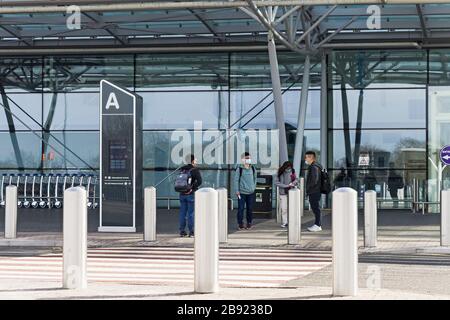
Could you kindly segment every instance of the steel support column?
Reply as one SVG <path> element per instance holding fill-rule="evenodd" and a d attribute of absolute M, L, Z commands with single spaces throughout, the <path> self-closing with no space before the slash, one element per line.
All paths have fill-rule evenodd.
<path fill-rule="evenodd" d="M 271 72 L 272 89 L 273 91 L 276 126 L 279 131 L 279 160 L 280 164 L 281 164 L 288 160 L 288 155 L 286 133 L 285 126 L 284 111 L 283 107 L 281 86 L 277 56 L 276 47 L 272 32 L 269 31 L 268 36 L 268 49 Z"/>
<path fill-rule="evenodd" d="M 327 168 L 328 150 L 328 104 L 327 97 L 328 99 L 327 82 L 327 58 L 326 53 L 323 53 L 321 61 L 321 87 L 320 110 L 320 146 L 321 164 L 323 168 Z"/>
<path fill-rule="evenodd" d="M 6 119 L 8 125 L 11 142 L 18 168 L 19 170 L 23 170 L 24 164 L 16 132 L 15 125 L 11 110 L 6 92 L 4 86 L 0 84 L 0 91 L 1 97 L 5 111 L 5 115 Z"/>
<path fill-rule="evenodd" d="M 296 138 L 295 142 L 294 161 L 293 165 L 295 170 L 300 174 L 301 163 L 303 152 L 303 143 L 306 114 L 310 76 L 310 56 L 308 55 L 305 57 L 304 68 L 302 86 L 301 93 L 299 109 L 298 117 Z"/>

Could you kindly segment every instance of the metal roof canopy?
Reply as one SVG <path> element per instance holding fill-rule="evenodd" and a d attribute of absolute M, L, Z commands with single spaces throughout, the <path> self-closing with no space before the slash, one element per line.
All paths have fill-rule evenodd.
<path fill-rule="evenodd" d="M 84 0 L 72 1 L 10 0 L 4 1 L 0 7 L 0 54 L 30 54 L 91 52 L 112 53 L 170 51 L 260 50 L 266 46 L 268 32 L 272 33 L 278 45 L 303 53 L 326 49 L 394 48 L 450 47 L 450 1 L 432 0 L 434 2 L 397 0 L 385 1 L 363 0 L 315 0 L 265 1 L 257 0 L 235 1 L 163 1 L 153 2 Z M 81 14 L 81 29 L 69 29 L 66 24 L 68 16 L 67 9 L 74 4 L 79 6 Z M 380 6 L 381 29 L 369 29 L 367 22 L 372 13 L 368 9 L 369 4 L 376 4 Z"/>

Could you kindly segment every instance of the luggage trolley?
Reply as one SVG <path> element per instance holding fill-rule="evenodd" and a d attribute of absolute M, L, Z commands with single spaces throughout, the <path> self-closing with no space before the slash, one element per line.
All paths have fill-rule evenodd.
<path fill-rule="evenodd" d="M 32 184 L 31 199 L 31 207 L 34 208 L 38 208 L 39 204 L 37 200 L 36 194 L 35 190 L 37 181 L 38 179 L 36 178 L 40 178 L 42 181 L 42 176 L 41 176 L 38 174 L 33 174 Z"/>
<path fill-rule="evenodd" d="M 98 182 L 99 181 L 97 176 L 95 174 L 92 178 L 93 191 L 92 200 L 93 204 L 92 208 L 95 209 L 98 207 L 98 203 L 96 194 L 96 190 Z"/>
<path fill-rule="evenodd" d="M 95 193 L 96 193 L 95 186 L 96 181 L 95 180 L 95 175 L 90 174 L 90 175 L 87 176 L 87 183 L 88 201 L 87 205 L 88 209 L 94 209 L 96 208 Z"/>
<path fill-rule="evenodd" d="M 79 182 L 79 186 L 82 187 L 83 187 L 84 179 L 86 176 L 85 174 L 79 174 L 78 176 Z"/>
<path fill-rule="evenodd" d="M 62 207 L 62 203 L 61 198 L 58 194 L 59 187 L 61 176 L 61 174 L 56 174 L 55 182 L 54 201 L 54 207 L 58 209 Z M 64 176 L 64 181 L 62 194 L 63 194 L 65 186 L 66 180 L 66 176 Z"/>
<path fill-rule="evenodd" d="M 16 180 L 16 184 L 18 197 L 17 205 L 20 209 L 22 207 L 23 203 L 23 197 L 20 196 L 20 188 L 21 182 L 23 175 L 21 174 L 17 174 Z M 24 183 L 21 185 L 24 186 Z"/>
<path fill-rule="evenodd" d="M 40 177 L 39 188 L 39 202 L 38 204 L 40 208 L 45 208 L 46 206 L 46 201 L 44 199 L 43 195 L 44 187 L 44 183 L 45 175 L 41 175 Z"/>
<path fill-rule="evenodd" d="M 44 208 L 47 207 L 50 209 L 52 208 L 53 204 L 51 188 L 54 175 L 50 173 L 50 174 L 47 175 L 47 194 L 46 192 L 47 200 Z"/>
<path fill-rule="evenodd" d="M 3 207 L 5 206 L 5 197 L 4 199 L 5 191 L 5 182 L 7 175 L 8 174 L 2 174 L 1 185 L 0 202 L 0 206 Z"/>
<path fill-rule="evenodd" d="M 32 203 L 28 200 L 27 195 L 28 189 L 27 191 L 28 185 L 28 181 L 30 177 L 30 175 L 29 174 L 25 174 L 24 183 L 23 200 L 23 207 L 28 208 L 30 208 L 31 204 Z"/>

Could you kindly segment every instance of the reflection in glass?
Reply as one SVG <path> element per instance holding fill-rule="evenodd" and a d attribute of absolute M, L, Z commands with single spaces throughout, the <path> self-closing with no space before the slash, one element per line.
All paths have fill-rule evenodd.
<path fill-rule="evenodd" d="M 42 90 L 42 57 L 22 57 L 18 58 L 10 57 L 3 57 L 0 60 L 0 73 L 2 76 L 2 80 L 0 84 L 6 92 L 34 92 Z"/>
<path fill-rule="evenodd" d="M 267 52 L 256 52 L 252 53 L 246 52 L 231 53 L 230 70 L 230 75 L 231 89 L 272 89 L 269 58 Z M 304 57 L 294 52 L 278 52 L 277 54 L 281 84 L 282 88 L 297 88 L 301 87 L 301 81 L 303 73 L 303 69 Z M 315 88 L 320 87 L 321 79 L 321 74 L 320 57 L 312 57 L 310 75 L 310 88 Z"/>
<path fill-rule="evenodd" d="M 44 63 L 44 90 L 49 91 L 59 91 L 69 92 L 79 90 L 99 91 L 99 84 L 102 79 L 107 79 L 116 84 L 133 89 L 134 85 L 134 68 L 133 55 L 119 55 L 91 56 L 50 56 L 45 58 Z"/>
<path fill-rule="evenodd" d="M 57 93 L 48 93 L 44 94 L 44 123 L 50 126 L 50 130 L 99 130 L 99 93 Z"/>
<path fill-rule="evenodd" d="M 430 50 L 429 57 L 429 84 L 433 86 L 450 85 L 450 79 L 449 75 L 448 70 L 450 70 L 450 50 L 446 49 Z"/>
<path fill-rule="evenodd" d="M 201 54 L 197 53 L 169 54 L 140 54 L 136 56 L 136 90 L 152 89 L 165 90 L 222 90 L 228 88 L 228 54 L 218 53 Z"/>
<path fill-rule="evenodd" d="M 2 147 L 2 152 L 0 158 L 0 168 L 36 168 L 40 165 L 41 145 L 41 141 L 37 136 L 30 132 L 17 132 L 13 133 L 5 132 L 0 132 L 0 144 Z M 35 132 L 40 136 L 42 132 Z"/>
<path fill-rule="evenodd" d="M 53 137 L 49 137 L 48 141 L 51 146 L 48 146 L 45 151 L 44 167 L 47 169 L 56 168 L 71 168 L 90 169 L 89 166 L 95 169 L 99 167 L 99 132 L 69 132 L 71 131 L 57 132 L 54 131 L 50 133 L 57 139 L 62 142 L 62 144 L 58 143 Z"/>
<path fill-rule="evenodd" d="M 427 79 L 427 54 L 426 50 L 419 50 L 409 51 L 399 50 L 385 51 L 369 50 L 367 51 L 334 51 L 330 57 L 332 61 L 329 67 L 332 74 L 330 87 L 362 88 L 397 87 L 416 87 L 418 86 L 425 87 Z"/>
<path fill-rule="evenodd" d="M 226 128 L 228 120 L 228 96 L 227 92 L 217 91 L 212 92 L 180 92 L 176 93 L 170 92 L 142 92 L 138 93 L 143 97 L 143 123 L 144 129 L 193 129 L 196 121 L 201 123 L 202 128 L 208 129 L 211 128 Z"/>
<path fill-rule="evenodd" d="M 0 106 L 0 130 L 9 130 L 8 117 L 11 122 L 15 130 L 28 130 L 29 127 L 33 130 L 40 130 L 40 126 L 42 122 L 42 109 L 41 94 L 35 93 L 18 94 L 8 93 L 7 94 L 8 99 L 1 99 L 2 106 Z M 5 110 L 3 106 L 8 106 L 11 113 Z"/>
<path fill-rule="evenodd" d="M 378 89 L 376 90 L 346 90 L 345 94 L 340 90 L 333 90 L 333 112 L 332 116 L 334 128 L 343 128 L 346 126 L 352 129 L 359 127 L 364 128 L 426 128 L 426 89 L 398 89 L 394 90 L 384 89 Z M 343 109 L 343 105 L 348 106 L 348 110 Z M 358 114 L 360 117 L 360 123 L 358 123 Z M 348 118 L 343 117 L 348 114 Z M 344 118 L 348 123 L 344 123 Z"/>
<path fill-rule="evenodd" d="M 333 156 L 332 167 L 336 169 L 342 167 L 356 167 L 365 164 L 364 155 L 367 155 L 370 168 L 387 168 L 392 161 L 395 168 L 424 168 L 426 161 L 425 144 L 426 138 L 426 134 L 425 130 L 362 130 L 358 156 L 354 157 L 355 143 L 355 130 L 350 130 L 349 134 L 351 145 L 350 159 L 346 159 L 346 155 L 343 130 L 335 130 L 331 132 L 330 143 L 333 149 Z"/>

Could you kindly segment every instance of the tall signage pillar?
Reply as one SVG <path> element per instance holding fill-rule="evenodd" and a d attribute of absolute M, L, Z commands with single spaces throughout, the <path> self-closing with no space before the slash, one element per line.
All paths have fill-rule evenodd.
<path fill-rule="evenodd" d="M 100 205 L 100 222 L 98 230 L 102 232 L 136 232 L 136 225 L 142 225 L 142 118 L 142 97 L 103 79 L 100 83 Z"/>

